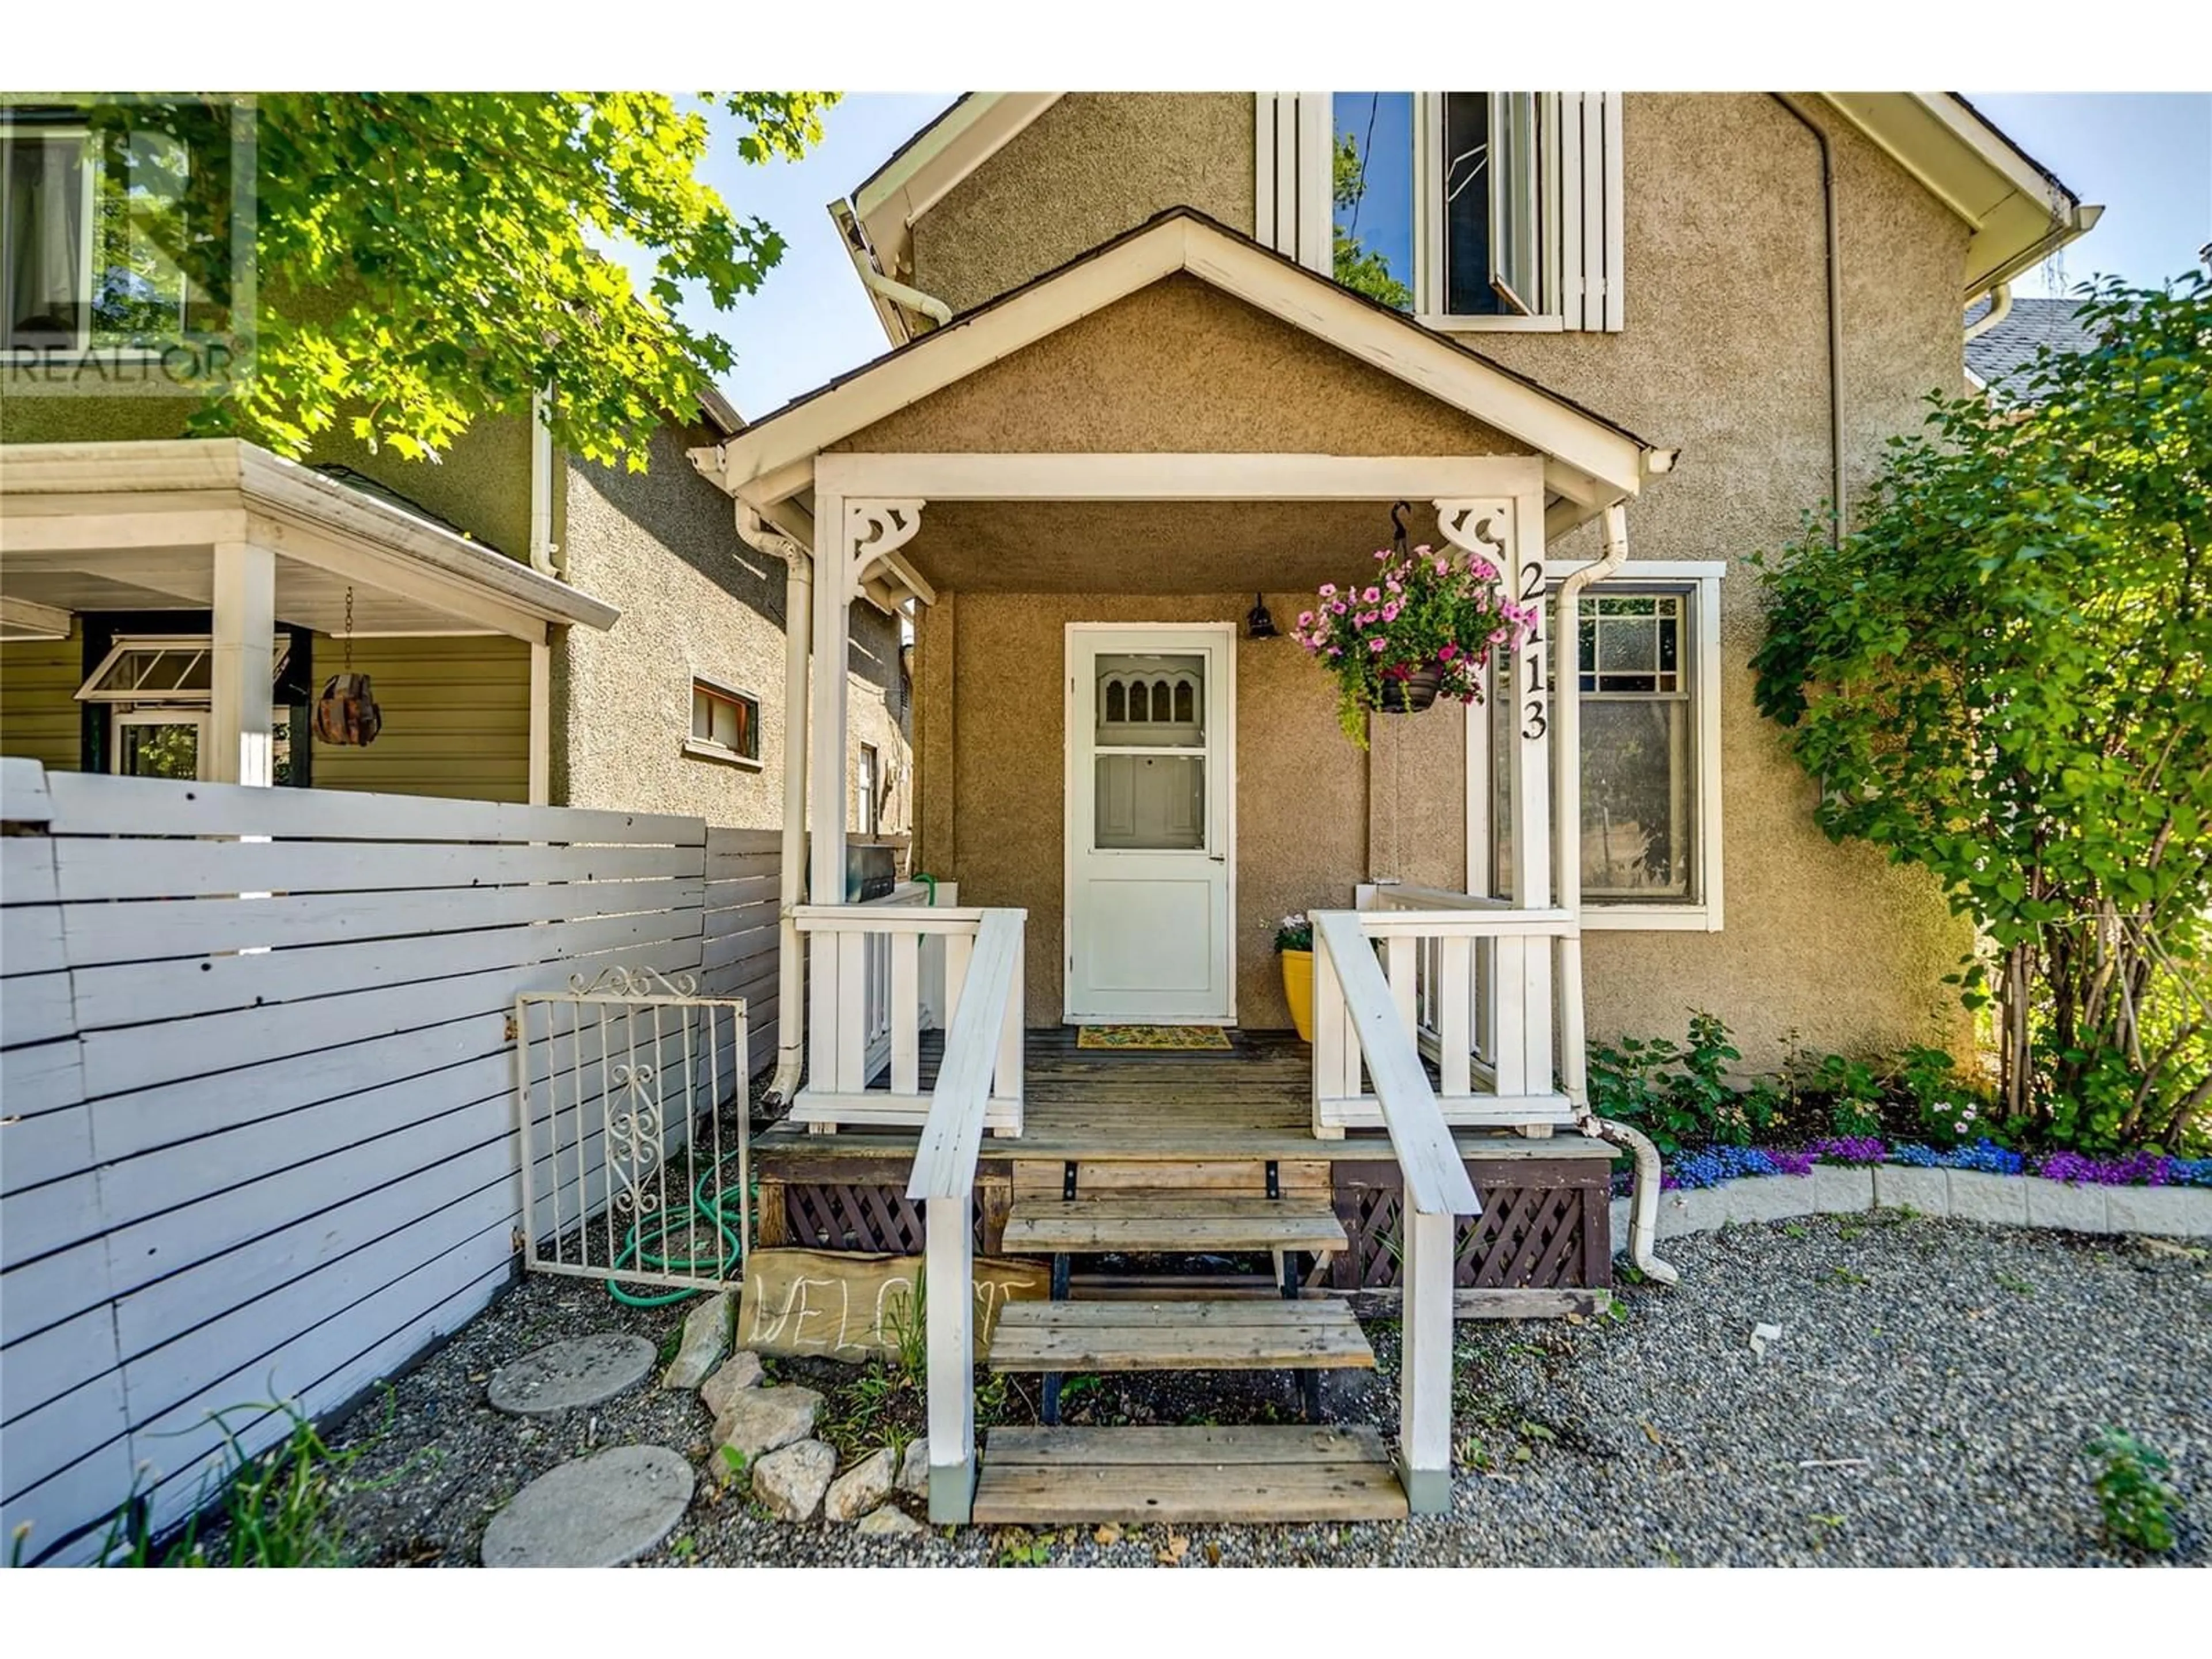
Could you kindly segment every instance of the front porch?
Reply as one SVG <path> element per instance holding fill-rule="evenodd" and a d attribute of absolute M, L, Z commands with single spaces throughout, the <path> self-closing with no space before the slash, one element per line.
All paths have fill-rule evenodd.
<path fill-rule="evenodd" d="M 969 1285 L 978 1249 L 1052 1255 L 1054 1298 L 1012 1306 L 981 1352 L 968 1297 L 928 1297 L 931 1515 L 951 1522 L 977 1511 L 973 1364 L 1047 1374 L 1063 1370 L 1371 1366 L 1349 1298 L 1395 1291 L 1404 1340 L 1396 1460 L 1407 1503 L 1431 1513 L 1449 1499 L 1452 1322 L 1462 1296 L 1514 1298 L 1523 1313 L 1593 1305 L 1608 1272 L 1605 1146 L 1583 1091 L 1578 875 L 1555 826 L 1577 823 L 1577 672 L 1553 673 L 1547 544 L 1602 519 L 1604 556 L 1565 580 L 1558 615 L 1626 556 L 1626 503 L 1671 455 L 1194 215 L 1169 215 L 693 458 L 730 493 L 753 544 L 786 559 L 811 652 L 793 649 L 786 726 L 809 763 L 787 769 L 783 1008 L 807 1014 L 773 1086 L 790 1111 L 762 1146 L 764 1220 L 792 1242 L 924 1253 L 929 1285 Z M 1326 678 L 1259 615 L 1332 582 L 1377 580 L 1368 556 L 1393 525 L 1535 624 L 1493 635 L 1483 702 L 1374 722 L 1374 750 L 1345 742 Z M 856 601 L 909 610 L 915 628 L 920 887 L 850 902 L 847 623 Z M 1282 1022 L 1269 935 L 1285 910 L 1313 917 L 1312 1045 L 1249 1030 Z M 1206 1024 L 1233 1033 L 1224 1055 L 1092 1054 L 1063 1029 L 1096 1021 Z M 1109 1517 L 1142 1458 L 1064 1441 L 1066 1518 Z M 1246 1258 L 1258 1282 L 1123 1283 L 1125 1257 Z"/>

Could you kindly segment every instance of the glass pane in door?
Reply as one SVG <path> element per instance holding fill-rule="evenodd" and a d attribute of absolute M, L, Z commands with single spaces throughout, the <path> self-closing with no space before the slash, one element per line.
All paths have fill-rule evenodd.
<path fill-rule="evenodd" d="M 119 771 L 126 775 L 192 781 L 198 777 L 200 727 L 197 720 L 154 723 L 120 723 L 118 732 Z"/>
<path fill-rule="evenodd" d="M 1096 659 L 1097 686 L 1095 743 L 1099 749 L 1131 747 L 1202 748 L 1206 741 L 1206 657 L 1201 653 L 1100 654 Z"/>
<path fill-rule="evenodd" d="M 1198 850 L 1206 847 L 1206 761 L 1202 755 L 1166 753 L 1103 755 L 1095 757 L 1095 847 L 1103 850 Z"/>

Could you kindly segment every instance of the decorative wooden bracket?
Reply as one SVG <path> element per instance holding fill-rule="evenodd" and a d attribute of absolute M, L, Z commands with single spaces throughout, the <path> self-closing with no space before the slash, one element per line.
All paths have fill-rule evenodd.
<path fill-rule="evenodd" d="M 924 501 L 918 498 L 852 498 L 845 503 L 845 526 L 848 559 L 847 594 L 853 597 L 864 592 L 870 579 L 884 568 L 926 603 L 933 603 L 935 594 L 896 551 L 918 534 Z"/>
<path fill-rule="evenodd" d="M 1446 539 L 1462 550 L 1486 559 L 1500 571 L 1501 580 L 1507 580 L 1512 561 L 1511 546 L 1514 527 L 1515 502 L 1510 497 L 1438 499 L 1434 503 L 1441 532 Z"/>

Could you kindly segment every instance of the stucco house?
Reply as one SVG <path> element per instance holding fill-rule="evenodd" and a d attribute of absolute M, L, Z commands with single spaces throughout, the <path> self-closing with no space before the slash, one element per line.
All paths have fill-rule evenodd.
<path fill-rule="evenodd" d="M 1929 389 L 1957 384 L 1963 307 L 2092 223 L 2095 214 L 1954 95 L 1297 94 L 970 94 L 833 209 L 896 350 L 701 454 L 709 476 L 804 542 L 830 532 L 817 507 L 830 489 L 926 501 L 896 558 L 930 588 L 916 623 L 917 860 L 975 902 L 1027 910 L 1029 1014 L 1039 1023 L 1116 1016 L 1286 1024 L 1269 944 L 1274 918 L 1389 880 L 1477 895 L 1514 891 L 1508 699 L 1378 721 L 1365 754 L 1335 736 L 1326 683 L 1289 639 L 1249 637 L 1255 592 L 1281 618 L 1387 539 L 1393 499 L 1413 501 L 1418 541 L 1445 542 L 1435 503 L 1473 490 L 1450 467 L 1532 468 L 1526 549 L 1553 584 L 1600 554 L 1602 509 L 1628 504 L 1629 564 L 1580 601 L 1583 651 L 1627 645 L 1626 599 L 1659 597 L 1683 661 L 1672 690 L 1598 691 L 1583 661 L 1583 775 L 1601 773 L 1609 737 L 1654 721 L 1666 734 L 1667 836 L 1613 836 L 1587 790 L 1578 872 L 1591 1030 L 1670 1033 L 1697 1007 L 1723 1014 L 1753 1066 L 1771 1063 L 1788 1039 L 1856 1052 L 1955 1030 L 1955 1003 L 1941 985 L 1963 941 L 1926 881 L 1820 836 L 1808 783 L 1752 708 L 1747 666 L 1760 608 L 1747 556 L 1796 535 L 1803 513 L 1854 490 Z M 1206 760 L 1214 811 L 1197 904 L 1123 905 L 1080 867 L 1090 750 L 1068 684 L 1111 653 L 1176 644 L 1087 631 L 1146 626 L 1206 640 L 1237 733 Z M 1150 981 L 1172 956 L 1188 988 L 1121 998 L 1093 985 L 1127 927 Z M 1402 287 L 1395 312 L 1329 280 L 1346 230 Z M 1348 140 L 1367 171 L 1363 200 L 1332 205 L 1331 155 Z M 1373 485 L 1316 483 L 1323 464 Z"/>

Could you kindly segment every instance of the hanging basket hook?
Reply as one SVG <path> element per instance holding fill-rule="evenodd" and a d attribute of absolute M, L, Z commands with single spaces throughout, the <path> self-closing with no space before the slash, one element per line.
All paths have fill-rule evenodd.
<path fill-rule="evenodd" d="M 1402 516 L 1410 511 L 1410 503 L 1401 500 L 1389 510 L 1393 529 L 1392 541 L 1395 550 L 1403 552 L 1407 540 L 1407 527 Z"/>

